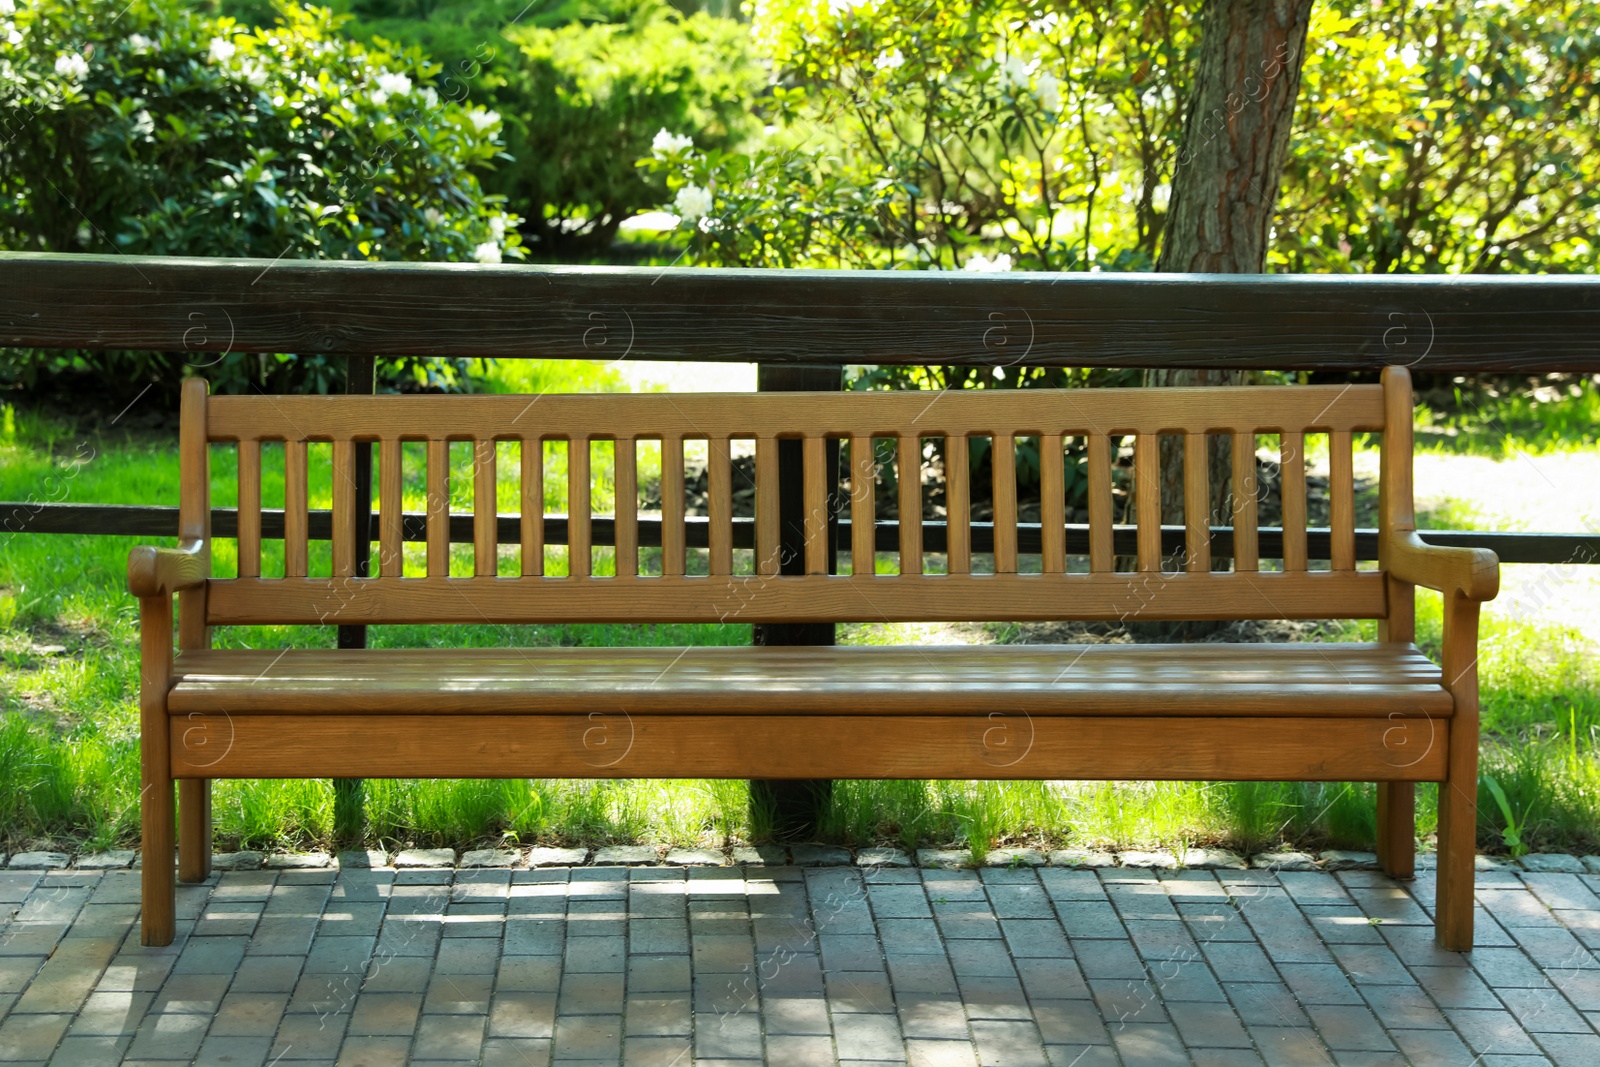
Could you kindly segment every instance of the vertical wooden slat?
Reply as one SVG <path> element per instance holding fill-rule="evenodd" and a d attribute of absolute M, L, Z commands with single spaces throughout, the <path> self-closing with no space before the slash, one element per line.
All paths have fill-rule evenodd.
<path fill-rule="evenodd" d="M 1211 568 L 1209 435 L 1203 433 L 1189 433 L 1184 437 L 1184 502 L 1186 538 L 1185 554 L 1187 571 L 1193 573 L 1207 573 Z"/>
<path fill-rule="evenodd" d="M 185 383 L 182 395 L 180 421 L 180 492 L 179 537 L 184 544 L 198 542 L 203 572 L 209 579 L 211 572 L 210 444 L 207 387 L 203 379 L 191 378 Z M 203 585 L 178 592 L 178 648 L 201 649 L 210 647 L 210 629 L 207 623 L 207 585 Z M 209 865 L 208 850 L 204 862 Z"/>
<path fill-rule="evenodd" d="M 1039 439 L 1041 494 L 1041 568 L 1044 573 L 1064 573 L 1066 568 L 1065 549 L 1065 496 L 1063 440 L 1060 434 L 1046 434 Z"/>
<path fill-rule="evenodd" d="M 993 526 L 995 567 L 996 574 L 1017 573 L 1017 489 L 1016 484 L 1014 435 L 996 433 L 992 441 L 992 454 L 994 514 Z"/>
<path fill-rule="evenodd" d="M 1304 433 L 1296 431 L 1281 433 L 1280 456 L 1280 488 L 1282 504 L 1283 563 L 1285 572 L 1303 572 L 1307 569 L 1306 508 L 1306 486 L 1304 466 Z"/>
<path fill-rule="evenodd" d="M 780 507 L 778 461 L 779 443 L 773 436 L 759 436 L 756 440 L 756 531 L 757 573 L 762 576 L 777 576 L 780 572 L 782 549 L 780 535 Z"/>
<path fill-rule="evenodd" d="M 708 521 L 709 575 L 725 576 L 732 574 L 732 538 L 731 453 L 729 438 L 719 434 L 708 439 Z"/>
<path fill-rule="evenodd" d="M 636 445 L 634 437 L 619 437 L 614 442 L 614 471 L 615 501 L 614 510 L 615 572 L 618 577 L 635 577 L 638 571 L 637 480 Z"/>
<path fill-rule="evenodd" d="M 291 578 L 308 576 L 308 443 L 304 440 L 286 440 L 285 445 L 285 576 Z"/>
<path fill-rule="evenodd" d="M 544 531 L 543 440 L 537 436 L 521 439 L 520 446 L 521 572 L 523 576 L 542 576 L 544 572 Z"/>
<path fill-rule="evenodd" d="M 474 534 L 475 576 L 493 576 L 497 575 L 498 531 L 496 442 L 492 439 L 483 440 L 474 441 Z"/>
<path fill-rule="evenodd" d="M 1114 566 L 1112 529 L 1113 509 L 1110 438 L 1106 435 L 1093 433 L 1088 439 L 1088 472 L 1089 492 L 1088 497 L 1090 536 L 1090 566 L 1092 573 L 1111 572 Z"/>
<path fill-rule="evenodd" d="M 685 574 L 684 465 L 683 440 L 679 435 L 664 435 L 661 448 L 662 524 L 662 572 L 664 576 L 681 576 Z"/>
<path fill-rule="evenodd" d="M 427 577 L 449 577 L 449 515 L 450 509 L 448 440 L 431 438 L 427 443 L 426 503 L 427 511 Z"/>
<path fill-rule="evenodd" d="M 827 488 L 826 439 L 820 436 L 807 436 L 803 443 L 803 485 L 805 516 L 805 565 L 808 576 L 826 574 L 828 570 L 828 535 L 829 529 L 826 498 Z"/>
<path fill-rule="evenodd" d="M 1353 466 L 1351 433 L 1347 431 L 1334 431 L 1329 434 L 1330 466 L 1330 483 L 1331 569 L 1335 571 L 1349 571 L 1355 568 Z"/>
<path fill-rule="evenodd" d="M 1232 474 L 1233 556 L 1235 572 L 1259 571 L 1258 528 L 1258 507 L 1259 485 L 1255 462 L 1255 437 L 1253 432 L 1233 432 L 1232 437 Z"/>
<path fill-rule="evenodd" d="M 403 492 L 402 443 L 398 437 L 386 437 L 381 442 L 379 456 L 379 577 L 399 577 L 403 575 Z"/>
<path fill-rule="evenodd" d="M 239 441 L 238 470 L 238 577 L 243 578 L 260 577 L 261 557 L 261 443 L 258 438 Z"/>
<path fill-rule="evenodd" d="M 900 435 L 897 440 L 897 459 L 900 573 L 906 575 L 921 574 L 923 560 L 921 442 L 917 435 Z"/>
<path fill-rule="evenodd" d="M 1392 572 L 1391 548 L 1398 536 L 1415 529 L 1413 473 L 1413 434 L 1414 404 L 1409 370 L 1402 367 L 1387 367 L 1382 373 L 1385 416 L 1382 446 L 1379 500 L 1379 567 L 1384 571 L 1388 604 L 1387 617 L 1379 622 L 1379 640 L 1408 643 L 1415 640 L 1415 586 L 1395 577 Z M 1404 843 L 1410 849 L 1413 840 L 1407 837 Z M 1405 863 L 1413 862 L 1407 851 Z M 1380 788 L 1380 802 L 1385 793 Z"/>
<path fill-rule="evenodd" d="M 569 577 L 589 577 L 592 570 L 590 440 L 586 437 L 575 436 L 568 441 L 568 541 Z"/>
<path fill-rule="evenodd" d="M 948 572 L 952 574 L 971 574 L 970 450 L 968 438 L 960 434 L 946 437 L 946 492 Z"/>
<path fill-rule="evenodd" d="M 1139 433 L 1135 440 L 1135 476 L 1137 543 L 1137 569 L 1143 572 L 1159 571 L 1161 567 L 1160 446 L 1159 436 L 1152 433 Z"/>
<path fill-rule="evenodd" d="M 852 571 L 853 575 L 870 577 L 876 574 L 875 521 L 876 461 L 872 438 L 858 434 L 850 439 L 851 473 L 851 518 L 852 540 L 851 553 Z"/>
<path fill-rule="evenodd" d="M 355 441 L 348 439 L 339 439 L 332 443 L 332 519 L 333 531 L 332 554 L 332 572 L 334 577 L 354 577 L 357 549 L 357 537 L 354 502 L 355 496 Z"/>

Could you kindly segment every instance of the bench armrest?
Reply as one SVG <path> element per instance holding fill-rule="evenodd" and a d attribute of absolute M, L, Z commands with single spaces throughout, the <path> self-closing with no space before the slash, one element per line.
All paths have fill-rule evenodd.
<path fill-rule="evenodd" d="M 162 548 L 147 546 L 135 547 L 130 553 L 128 565 L 128 583 L 131 593 L 140 598 L 169 595 L 182 590 L 202 586 L 207 579 L 204 541 L 196 540 L 177 548 Z"/>
<path fill-rule="evenodd" d="M 1398 579 L 1448 594 L 1459 594 L 1470 601 L 1489 601 L 1497 595 L 1499 587 L 1499 569 L 1497 556 L 1487 549 L 1437 546 L 1424 543 L 1415 531 L 1397 531 L 1390 536 L 1386 563 L 1388 571 Z"/>

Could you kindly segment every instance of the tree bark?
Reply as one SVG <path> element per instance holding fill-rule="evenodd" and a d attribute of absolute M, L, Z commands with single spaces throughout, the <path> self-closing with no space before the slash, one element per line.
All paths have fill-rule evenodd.
<path fill-rule="evenodd" d="M 1203 10 L 1199 65 L 1187 111 L 1157 268 L 1161 272 L 1262 273 L 1294 116 L 1312 0 L 1208 0 Z M 1183 506 L 1181 442 L 1171 436 L 1162 440 L 1162 509 L 1165 522 L 1179 522 Z M 1176 369 L 1147 371 L 1145 384 L 1162 386 L 1241 384 L 1245 377 L 1241 371 Z M 1227 440 L 1215 438 L 1211 450 L 1212 523 L 1228 524 L 1230 464 Z"/>

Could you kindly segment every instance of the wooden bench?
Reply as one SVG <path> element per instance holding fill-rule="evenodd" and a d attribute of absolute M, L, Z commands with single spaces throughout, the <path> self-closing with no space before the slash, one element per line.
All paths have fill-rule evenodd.
<path fill-rule="evenodd" d="M 1318 780 L 1379 782 L 1380 860 L 1395 876 L 1412 874 L 1414 782 L 1441 782 L 1437 935 L 1447 949 L 1471 947 L 1478 729 L 1475 664 L 1478 604 L 1497 592 L 1497 562 L 1489 551 L 1428 547 L 1413 533 L 1410 377 L 1392 368 L 1381 386 L 729 395 L 208 397 L 204 381 L 187 382 L 181 415 L 181 546 L 134 549 L 128 567 L 142 622 L 143 942 L 159 946 L 174 937 L 173 780 L 178 780 L 178 875 L 201 880 L 210 865 L 209 779 L 230 777 L 644 777 Z M 1378 643 L 1018 646 L 212 650 L 209 627 L 248 624 L 1100 620 L 1380 619 Z M 948 477 L 947 573 L 924 572 L 923 523 L 899 523 L 899 574 L 829 574 L 827 469 L 831 440 L 849 457 L 850 558 L 874 558 L 874 437 L 896 440 L 900 516 L 920 516 L 923 440 L 941 438 Z M 543 445 L 521 448 L 520 574 L 499 577 L 496 442 L 569 441 L 569 574 L 545 576 Z M 1063 486 L 1063 436 L 1087 442 L 1088 567 L 1069 567 L 1063 491 L 1043 493 L 1039 573 L 1020 572 L 1014 442 L 1037 436 L 1044 486 Z M 214 441 L 238 446 L 238 577 L 212 579 L 208 453 Z M 1382 433 L 1380 568 L 1356 567 L 1352 433 Z M 1187 544 L 1181 568 L 1162 570 L 1159 440 L 1162 434 L 1183 435 Z M 778 439 L 800 438 L 806 512 L 802 575 L 781 573 Z M 1257 434 L 1281 435 L 1282 565 L 1263 569 L 1257 548 Z M 450 443 L 473 443 L 474 576 L 449 576 Z M 1212 571 L 1206 446 L 1210 434 L 1232 437 L 1232 571 Z M 404 576 L 402 442 L 426 441 L 426 576 Z M 331 448 L 332 576 L 308 576 L 308 442 Z M 687 574 L 683 442 L 704 439 L 710 460 L 706 575 Z M 284 577 L 262 577 L 262 442 L 285 442 Z M 1306 434 L 1328 435 L 1332 543 L 1325 564 L 1307 559 Z M 353 475 L 358 441 L 375 443 L 378 491 L 377 575 L 360 578 Z M 660 575 L 640 574 L 639 441 L 661 442 Z M 737 574 L 730 441 L 754 439 L 754 573 Z M 985 439 L 993 459 L 992 572 L 976 573 L 968 457 L 975 439 Z M 1114 556 L 1114 457 L 1121 437 L 1133 436 L 1134 570 Z M 1444 592 L 1443 672 L 1413 645 L 1414 585 Z M 615 517 L 591 517 L 591 441 L 615 441 Z M 616 574 L 591 573 L 596 521 L 614 530 Z M 172 597 L 178 597 L 177 655 L 172 633 Z"/>

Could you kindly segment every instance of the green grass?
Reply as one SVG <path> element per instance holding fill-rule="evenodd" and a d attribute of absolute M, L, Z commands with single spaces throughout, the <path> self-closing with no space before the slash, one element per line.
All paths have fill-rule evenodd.
<path fill-rule="evenodd" d="M 1416 443 L 1419 450 L 1433 450 L 1504 458 L 1520 453 L 1542 454 L 1592 448 L 1600 441 L 1600 378 L 1586 377 L 1529 391 L 1472 393 L 1458 389 L 1449 409 L 1436 412 L 1419 406 Z"/>
<path fill-rule="evenodd" d="M 7 534 L 0 515 L 0 783 L 0 845 L 101 849 L 137 840 L 137 632 L 135 606 L 124 585 L 127 551 L 139 538 Z M 1274 846 L 1370 847 L 1374 835 L 1373 786 L 1359 783 L 838 782 L 820 836 L 839 843 L 970 847 L 977 853 L 1009 845 L 1192 846 L 1222 844 L 1248 850 Z M 763 836 L 750 820 L 746 783 L 733 781 L 381 780 L 364 785 L 369 839 L 391 845 L 649 841 L 662 844 L 718 846 Z M 1484 770 L 1500 785 L 1527 848 L 1594 849 L 1600 820 L 1600 680 L 1589 643 L 1579 632 L 1490 616 L 1483 627 Z M 178 464 L 169 440 L 0 409 L 0 500 L 176 504 Z M 308 847 L 328 844 L 333 830 L 333 791 L 327 780 L 217 782 L 215 812 L 219 847 Z M 747 644 L 748 625 L 376 627 L 372 643 L 383 647 Z M 523 363 L 496 374 L 491 387 L 507 391 L 617 387 L 605 367 Z M 218 630 L 219 645 L 327 647 L 331 628 L 253 627 Z M 843 627 L 842 639 L 856 644 L 939 639 L 939 627 Z M 1419 639 L 1437 655 L 1440 616 L 1436 597 L 1419 604 Z M 547 508 L 563 509 L 564 455 L 546 455 Z M 1487 799 L 1481 807 L 1481 841 L 1499 844 L 1506 819 Z M 214 459 L 217 503 L 231 502 L 233 468 L 224 448 Z M 501 506 L 516 511 L 515 463 L 502 463 Z M 1433 830 L 1434 789 L 1419 790 L 1419 832 Z M 597 502 L 610 491 L 604 453 L 597 455 Z M 217 542 L 218 573 L 232 572 L 232 542 Z M 408 505 L 420 506 L 420 484 L 407 481 Z M 1371 623 L 1346 629 L 1349 638 L 1372 637 Z M 557 549 L 548 561 L 555 574 L 565 565 Z"/>

